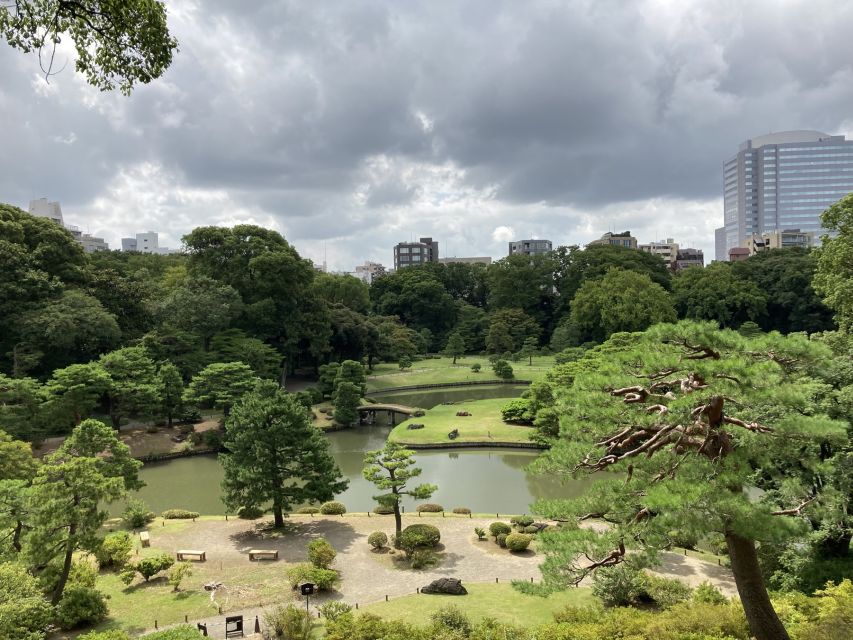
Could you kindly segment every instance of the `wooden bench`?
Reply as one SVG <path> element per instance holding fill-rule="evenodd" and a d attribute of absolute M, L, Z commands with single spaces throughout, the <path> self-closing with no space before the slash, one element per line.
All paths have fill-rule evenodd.
<path fill-rule="evenodd" d="M 266 550 L 254 549 L 249 551 L 249 557 L 250 561 L 263 559 L 264 558 L 272 560 L 279 560 L 279 554 L 278 550 Z"/>
<path fill-rule="evenodd" d="M 176 553 L 177 561 L 183 561 L 189 559 L 196 559 L 200 561 L 206 561 L 206 552 L 198 550 L 178 550 Z"/>
<path fill-rule="evenodd" d="M 140 531 L 139 536 L 142 547 L 150 547 L 150 537 L 148 531 Z"/>

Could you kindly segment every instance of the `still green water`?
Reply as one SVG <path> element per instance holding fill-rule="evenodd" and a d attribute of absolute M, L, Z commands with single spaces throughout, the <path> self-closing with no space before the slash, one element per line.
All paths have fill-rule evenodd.
<path fill-rule="evenodd" d="M 539 455 L 537 451 L 473 448 L 438 451 L 418 451 L 415 456 L 422 473 L 420 482 L 437 484 L 439 488 L 430 501 L 440 503 L 448 510 L 454 507 L 467 507 L 476 512 L 527 513 L 535 499 L 577 497 L 585 491 L 591 480 L 569 480 L 565 483 L 554 477 L 530 474 L 526 469 Z M 145 465 L 140 475 L 146 485 L 137 495 L 156 513 L 169 508 L 184 508 L 212 515 L 226 513 L 220 498 L 221 467 L 214 456 L 199 456 Z M 364 451 L 382 448 L 390 430 L 390 426 L 374 425 L 328 434 L 331 452 L 343 474 L 350 482 L 349 488 L 337 498 L 351 511 L 363 512 L 375 508 L 376 487 L 362 478 Z M 381 400 L 430 408 L 440 403 L 496 397 L 518 397 L 525 387 L 505 386 L 450 389 L 415 393 L 383 394 Z M 404 502 L 408 511 L 414 508 L 414 502 Z"/>

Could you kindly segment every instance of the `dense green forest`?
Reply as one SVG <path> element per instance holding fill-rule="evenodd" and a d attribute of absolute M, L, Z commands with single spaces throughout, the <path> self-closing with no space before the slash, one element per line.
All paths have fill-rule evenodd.
<path fill-rule="evenodd" d="M 815 255 L 801 250 L 771 251 L 737 264 L 718 264 L 673 275 L 657 256 L 614 246 L 560 247 L 550 256 L 510 256 L 489 266 L 431 263 L 388 274 L 369 287 L 353 276 L 319 273 L 277 232 L 253 226 L 197 228 L 184 237 L 186 254 L 168 256 L 115 252 L 85 254 L 64 228 L 5 204 L 0 209 L 0 397 L 3 401 L 0 427 L 17 436 L 31 438 L 65 432 L 98 407 L 117 426 L 130 415 L 173 417 L 178 405 L 168 387 L 188 383 L 208 365 L 240 361 L 249 366 L 254 376 L 278 380 L 300 368 L 316 371 L 323 363 L 356 360 L 371 364 L 446 350 L 449 339 L 456 352 L 514 354 L 533 346 L 557 353 L 601 343 L 614 332 L 642 330 L 658 322 L 683 318 L 713 320 L 725 327 L 784 332 L 816 332 L 834 329 L 831 313 L 814 293 Z"/>

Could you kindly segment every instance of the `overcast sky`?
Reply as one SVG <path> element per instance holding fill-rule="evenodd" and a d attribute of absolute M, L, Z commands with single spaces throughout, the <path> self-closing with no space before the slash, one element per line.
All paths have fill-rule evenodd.
<path fill-rule="evenodd" d="M 558 244 L 583 244 L 610 230 L 631 229 L 641 242 L 668 237 L 705 250 L 706 262 L 713 258 L 713 229 L 722 224 L 721 164 L 746 138 L 785 129 L 814 129 L 853 136 L 853 4 L 846 0 L 723 0 L 451 1 L 167 0 L 170 27 L 181 47 L 166 75 L 126 97 L 92 90 L 73 70 L 73 56 L 63 47 L 59 57 L 68 67 L 45 83 L 36 58 L 0 45 L 0 200 L 26 208 L 30 199 L 44 196 L 61 202 L 66 220 L 105 238 L 117 249 L 120 237 L 147 230 L 159 231 L 162 244 L 175 247 L 193 226 L 249 222 L 279 229 L 305 257 L 344 271 L 369 258 L 390 265 L 395 242 L 430 235 L 439 241 L 442 255 L 506 255 L 506 240 L 543 236 Z"/>

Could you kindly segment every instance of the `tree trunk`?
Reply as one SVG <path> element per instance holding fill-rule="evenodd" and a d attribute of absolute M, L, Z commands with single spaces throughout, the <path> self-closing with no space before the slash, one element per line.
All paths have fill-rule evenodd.
<path fill-rule="evenodd" d="M 171 410 L 170 410 L 167 415 L 167 426 L 168 428 L 172 428 L 173 424 L 173 416 Z"/>
<path fill-rule="evenodd" d="M 280 500 L 276 498 L 273 505 L 274 520 L 274 524 L 275 528 L 284 528 L 284 521 L 282 508 Z"/>
<path fill-rule="evenodd" d="M 791 640 L 772 605 L 760 569 L 754 541 L 729 531 L 725 536 L 737 589 L 744 609 L 751 633 L 756 640 Z"/>
<path fill-rule="evenodd" d="M 76 526 L 72 525 L 69 530 L 69 541 L 66 545 L 65 557 L 63 567 L 59 579 L 52 596 L 51 603 L 54 607 L 60 602 L 69 576 L 73 557 L 74 546 L 70 541 L 76 530 Z"/>
<path fill-rule="evenodd" d="M 401 533 L 402 527 L 402 522 L 400 509 L 399 498 L 394 504 L 395 529 L 396 539 L 398 539 Z"/>

